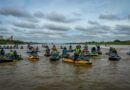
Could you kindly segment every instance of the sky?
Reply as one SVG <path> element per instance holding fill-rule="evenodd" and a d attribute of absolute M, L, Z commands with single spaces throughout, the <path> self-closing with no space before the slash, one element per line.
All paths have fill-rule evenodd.
<path fill-rule="evenodd" d="M 0 36 L 9 37 L 12 35 L 15 39 L 26 41 L 43 42 L 54 42 L 52 43 L 59 42 L 76 42 L 97 41 L 111 41 L 116 39 L 123 40 L 130 40 L 130 0 L 0 0 Z"/>

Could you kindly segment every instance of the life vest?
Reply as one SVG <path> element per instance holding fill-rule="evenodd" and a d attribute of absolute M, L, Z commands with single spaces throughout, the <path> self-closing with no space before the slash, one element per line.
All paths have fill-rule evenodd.
<path fill-rule="evenodd" d="M 76 54 L 80 54 L 81 52 L 81 50 L 79 49 L 75 49 L 74 53 Z"/>
<path fill-rule="evenodd" d="M 14 52 L 12 51 L 10 51 L 9 54 L 10 55 L 12 56 L 13 54 L 14 56 Z"/>

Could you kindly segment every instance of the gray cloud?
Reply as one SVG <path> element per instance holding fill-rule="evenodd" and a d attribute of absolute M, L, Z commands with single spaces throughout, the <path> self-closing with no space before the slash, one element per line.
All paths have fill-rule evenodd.
<path fill-rule="evenodd" d="M 97 24 L 94 24 L 94 25 L 86 27 L 83 27 L 79 26 L 81 27 L 77 27 L 74 29 L 81 31 L 81 33 L 78 37 L 77 35 L 78 39 L 83 40 L 93 41 L 106 40 L 110 39 L 111 37 L 111 33 L 112 35 L 113 30 L 110 26 L 102 25 L 98 24 L 100 25 Z M 110 37 L 105 39 L 104 36 L 104 35 L 108 37 Z"/>
<path fill-rule="evenodd" d="M 51 13 L 47 15 L 46 18 L 52 21 L 61 22 L 69 22 L 64 15 L 63 15 L 56 13 Z"/>
<path fill-rule="evenodd" d="M 35 13 L 34 12 L 34 16 L 38 17 L 39 18 L 44 18 L 46 16 L 41 12 L 40 11 Z"/>
<path fill-rule="evenodd" d="M 92 25 L 99 25 L 99 23 L 95 21 L 90 21 L 89 19 L 88 23 Z"/>
<path fill-rule="evenodd" d="M 121 31 L 127 30 L 130 31 L 130 25 L 116 25 L 116 29 L 120 30 Z"/>
<path fill-rule="evenodd" d="M 130 20 L 130 15 L 128 15 L 128 19 Z"/>
<path fill-rule="evenodd" d="M 107 14 L 109 15 L 105 14 L 107 15 L 103 14 L 99 16 L 99 19 L 108 20 L 122 20 L 124 19 L 120 17 L 115 15 L 111 15 Z"/>
<path fill-rule="evenodd" d="M 25 11 L 19 9 L 13 8 L 0 8 L 0 15 L 8 16 L 21 17 L 32 18 L 33 16 L 29 13 Z"/>
<path fill-rule="evenodd" d="M 17 33 L 24 33 L 22 34 L 26 33 L 27 30 L 23 29 L 21 29 L 18 27 L 13 27 L 12 30 Z"/>
<path fill-rule="evenodd" d="M 43 36 L 48 35 L 50 34 L 48 31 L 48 33 L 44 31 L 40 30 L 30 30 L 32 31 L 28 31 L 26 34 L 39 35 L 45 35 Z"/>
<path fill-rule="evenodd" d="M 5 35 L 11 34 L 13 33 L 6 28 L 0 27 L 0 34 L 4 36 Z"/>
<path fill-rule="evenodd" d="M 0 30 L 0 35 L 4 36 L 5 35 L 9 35 L 13 33 L 9 32 L 1 32 Z"/>
<path fill-rule="evenodd" d="M 79 20 L 81 19 L 69 19 L 66 17 L 64 15 L 53 12 L 53 13 L 48 14 L 46 17 L 48 19 L 52 21 L 65 23 L 69 23 L 74 22 Z"/>
<path fill-rule="evenodd" d="M 78 12 L 73 12 L 72 14 L 75 16 L 82 16 L 82 14 Z"/>
<path fill-rule="evenodd" d="M 98 40 L 96 41 L 101 40 L 113 40 L 117 39 L 122 40 L 126 40 L 130 39 L 129 34 L 130 36 L 130 25 L 116 25 L 115 27 L 105 26 L 107 25 L 103 25 L 99 24 L 101 25 L 97 25 L 86 27 L 80 27 L 82 26 L 74 28 L 82 32 L 82 34 L 74 36 L 76 38 L 83 41 L 84 39 L 89 40 L 87 39 L 91 39 L 90 41 L 94 40 Z"/>
<path fill-rule="evenodd" d="M 39 28 L 37 24 L 32 23 L 28 22 L 13 22 L 13 25 L 17 27 L 23 28 L 34 29 L 38 29 Z"/>
<path fill-rule="evenodd" d="M 84 35 L 83 34 L 79 35 L 75 35 L 71 36 L 66 35 L 64 36 L 64 40 L 66 40 L 68 42 L 74 42 L 72 41 L 77 42 L 81 42 L 92 41 L 100 39 L 99 38 L 99 37 L 95 35 L 89 35 L 91 34 L 87 35 L 89 34 Z"/>
<path fill-rule="evenodd" d="M 8 31 L 8 29 L 4 27 L 0 27 L 0 31 Z"/>
<path fill-rule="evenodd" d="M 130 35 L 130 25 L 116 25 L 115 30 L 117 30 L 117 31 L 113 33 L 117 34 L 121 34 Z"/>
<path fill-rule="evenodd" d="M 83 31 L 82 32 L 86 33 L 90 34 L 88 33 L 93 34 L 102 33 L 106 33 L 110 31 L 111 29 L 111 27 L 109 26 L 104 25 L 100 25 L 96 24 L 97 25 L 86 27 L 80 27 L 82 26 L 74 28 L 77 30 Z"/>
<path fill-rule="evenodd" d="M 62 39 L 56 36 L 58 35 L 49 35 L 35 34 L 31 34 L 33 35 L 25 36 L 26 35 L 22 36 L 24 35 L 17 36 L 15 37 L 21 40 L 25 40 L 32 41 L 32 40 L 34 41 L 38 41 L 41 42 L 39 41 L 43 42 L 45 41 L 46 42 L 55 42 L 57 39 L 58 41 Z"/>
<path fill-rule="evenodd" d="M 27 21 L 34 23 L 38 23 L 40 21 L 38 19 L 34 18 L 28 18 Z"/>
<path fill-rule="evenodd" d="M 38 17 L 39 18 L 43 18 L 54 22 L 67 23 L 75 22 L 81 19 L 78 18 L 70 19 L 65 16 L 65 15 L 58 13 L 54 12 L 48 13 L 37 12 L 33 14 L 35 15 L 34 16 Z"/>
<path fill-rule="evenodd" d="M 63 32 L 57 32 L 51 31 L 53 32 L 44 32 L 44 34 L 49 35 L 60 35 L 61 36 L 66 34 Z"/>
<path fill-rule="evenodd" d="M 25 20 L 31 22 L 36 23 L 40 21 L 31 14 L 31 13 L 21 9 L 13 8 L 0 8 L 0 15 L 6 16 L 10 16 L 17 17 L 19 19 Z"/>
<path fill-rule="evenodd" d="M 32 38 L 32 36 L 24 35 L 15 35 L 14 38 L 19 40 L 28 41 L 33 41 L 31 40 L 35 41 L 35 38 Z"/>
<path fill-rule="evenodd" d="M 39 36 L 43 37 L 44 35 L 44 39 L 46 35 L 47 37 L 51 36 L 55 38 L 57 35 L 59 38 L 59 34 L 61 36 L 65 34 L 63 31 L 64 30 L 56 30 L 58 29 L 54 30 L 51 30 L 47 28 L 44 27 L 44 29 L 39 29 L 35 30 L 37 29 L 28 30 L 23 34 L 27 34 L 28 35 L 29 34 L 34 36 L 37 35 L 35 36 Z"/>
<path fill-rule="evenodd" d="M 70 27 L 61 25 L 53 24 L 46 24 L 45 23 L 44 28 L 51 30 L 60 31 L 67 31 L 71 29 Z"/>
<path fill-rule="evenodd" d="M 79 35 L 75 35 L 74 37 L 76 38 L 77 37 L 79 39 L 93 39 L 98 37 L 99 36 L 93 35 L 81 35 L 83 36 Z"/>
<path fill-rule="evenodd" d="M 19 31 L 21 27 L 22 28 L 28 30 L 28 31 L 31 30 L 33 31 L 33 29 L 36 30 L 36 29 L 41 31 L 36 31 L 32 32 L 32 33 L 36 32 L 34 33 L 43 33 L 41 34 L 46 33 L 42 30 L 46 29 L 47 30 L 51 30 L 47 32 L 52 32 L 52 31 L 55 33 L 61 31 L 67 31 L 72 29 L 69 27 L 69 26 L 57 24 L 45 24 L 42 26 L 39 25 L 39 24 L 28 22 L 14 22 L 10 24 L 13 24 L 15 27 L 14 31 L 15 29 L 17 32 L 17 28 L 16 30 L 17 27 Z M 24 29 L 24 31 L 25 31 L 25 30 Z M 54 31 L 55 31 L 56 32 L 54 32 Z"/>
<path fill-rule="evenodd" d="M 0 24 L 3 24 L 2 20 L 1 22 L 0 20 Z"/>
<path fill-rule="evenodd" d="M 89 29 L 88 28 L 80 26 L 75 27 L 76 31 L 77 30 L 85 31 Z"/>

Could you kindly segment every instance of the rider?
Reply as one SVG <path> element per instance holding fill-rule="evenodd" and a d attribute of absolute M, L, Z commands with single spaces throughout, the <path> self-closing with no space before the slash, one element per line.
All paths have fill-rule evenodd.
<path fill-rule="evenodd" d="M 66 47 L 64 47 L 62 51 L 62 56 L 67 58 L 68 56 L 68 51 Z"/>
<path fill-rule="evenodd" d="M 57 50 L 56 46 L 54 45 L 53 44 L 52 51 L 54 50 Z"/>
<path fill-rule="evenodd" d="M 18 59 L 18 55 L 16 51 L 16 50 L 12 53 L 14 54 L 14 58 L 17 59 Z"/>
<path fill-rule="evenodd" d="M 79 46 L 76 46 L 75 50 L 74 51 L 74 60 L 77 60 L 78 59 L 80 54 L 81 54 L 81 50 Z"/>
<path fill-rule="evenodd" d="M 5 54 L 5 52 L 3 48 L 0 50 L 0 55 L 4 56 Z"/>
<path fill-rule="evenodd" d="M 21 46 L 21 49 L 23 49 L 23 46 Z"/>
<path fill-rule="evenodd" d="M 114 48 L 113 47 L 112 53 L 117 54 L 117 50 Z"/>
<path fill-rule="evenodd" d="M 85 45 L 84 48 L 82 50 L 82 55 L 86 55 L 88 51 L 87 47 Z"/>
<path fill-rule="evenodd" d="M 98 44 L 97 49 L 98 53 L 100 50 L 100 46 Z"/>
<path fill-rule="evenodd" d="M 69 49 L 71 52 L 72 50 L 72 46 L 70 44 Z"/>
<path fill-rule="evenodd" d="M 8 54 L 11 59 L 14 59 L 14 52 L 15 51 L 11 50 L 10 51 Z"/>
<path fill-rule="evenodd" d="M 48 46 L 46 46 L 46 50 L 45 53 L 46 55 L 50 55 L 50 50 Z"/>
<path fill-rule="evenodd" d="M 94 47 L 93 46 L 91 50 L 92 54 L 94 52 L 96 52 L 96 48 Z"/>
<path fill-rule="evenodd" d="M 38 45 L 36 48 L 36 51 L 40 50 L 39 49 Z"/>
<path fill-rule="evenodd" d="M 58 55 L 59 53 L 57 50 L 56 46 L 54 45 L 53 45 L 51 54 L 54 55 Z"/>

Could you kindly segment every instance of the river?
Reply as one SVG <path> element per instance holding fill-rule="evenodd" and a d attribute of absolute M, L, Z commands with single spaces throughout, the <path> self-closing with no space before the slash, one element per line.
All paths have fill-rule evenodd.
<path fill-rule="evenodd" d="M 126 54 L 129 50 L 129 46 L 112 46 L 114 47 L 118 50 L 119 54 L 122 58 L 120 61 L 108 61 L 108 56 L 104 54 L 108 51 L 109 47 L 102 46 L 103 55 L 101 55 L 96 58 L 90 58 L 93 63 L 92 65 L 78 65 L 66 63 L 62 62 L 62 58 L 60 61 L 51 62 L 48 57 L 44 57 L 44 48 L 41 47 L 41 44 L 39 47 L 41 52 L 39 53 L 40 59 L 39 61 L 32 62 L 27 59 L 26 46 L 24 46 L 24 49 L 17 49 L 18 53 L 22 55 L 24 59 L 20 61 L 8 63 L 0 63 L 0 90 L 130 90 L 130 56 Z"/>

